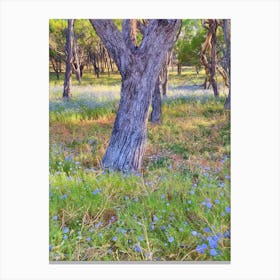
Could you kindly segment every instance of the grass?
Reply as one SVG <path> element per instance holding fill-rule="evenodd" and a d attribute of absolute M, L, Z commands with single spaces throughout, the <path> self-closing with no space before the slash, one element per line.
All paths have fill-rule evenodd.
<path fill-rule="evenodd" d="M 50 190 L 49 205 L 50 231 L 49 236 L 51 261 L 199 261 L 222 261 L 230 260 L 230 115 L 223 110 L 224 95 L 217 100 L 200 89 L 189 91 L 188 87 L 194 85 L 187 78 L 193 75 L 188 68 L 180 78 L 171 72 L 168 96 L 163 102 L 163 123 L 159 125 L 148 124 L 148 145 L 142 169 L 139 174 L 125 175 L 118 173 L 104 173 L 99 166 L 109 140 L 118 104 L 118 96 L 119 84 L 109 84 L 102 78 L 93 82 L 93 86 L 83 83 L 74 87 L 72 101 L 67 102 L 60 99 L 59 85 L 50 80 Z"/>

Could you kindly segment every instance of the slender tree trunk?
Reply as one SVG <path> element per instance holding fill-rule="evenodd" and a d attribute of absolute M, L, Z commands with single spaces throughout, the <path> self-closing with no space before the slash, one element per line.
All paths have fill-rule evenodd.
<path fill-rule="evenodd" d="M 161 99 L 160 86 L 159 79 L 158 78 L 156 84 L 155 89 L 152 96 L 152 107 L 151 118 L 151 122 L 155 124 L 156 123 L 161 123 L 162 119 Z"/>
<path fill-rule="evenodd" d="M 135 49 L 132 43 L 127 40 L 130 35 L 127 28 L 123 30 L 121 34 L 111 20 L 95 20 L 91 19 L 90 21 L 117 65 L 122 77 L 121 98 L 110 141 L 102 161 L 104 168 L 108 169 L 135 172 L 141 168 L 142 160 L 146 148 L 147 136 L 147 132 L 148 112 L 152 96 L 165 55 L 168 50 L 174 43 L 174 38 L 180 23 L 180 20 L 150 20 L 147 30 L 140 47 Z"/>
<path fill-rule="evenodd" d="M 229 92 L 225 103 L 224 108 L 228 110 L 231 108 L 231 47 L 230 28 L 230 21 L 229 19 L 225 19 L 224 21 L 223 19 L 223 26 L 224 36 L 226 44 L 226 69 L 228 73 L 228 80 Z"/>
<path fill-rule="evenodd" d="M 181 75 L 182 69 L 182 67 L 180 63 L 178 63 L 177 66 L 177 74 L 180 75 Z"/>
<path fill-rule="evenodd" d="M 210 81 L 214 92 L 214 96 L 218 98 L 219 94 L 216 79 L 215 77 L 216 73 L 217 58 L 216 51 L 216 47 L 217 39 L 216 34 L 217 26 L 217 22 L 216 20 L 212 20 L 212 25 L 211 23 L 209 27 L 212 35 L 211 40 L 211 63 L 210 61 L 211 66 L 209 70 L 210 70 Z"/>
<path fill-rule="evenodd" d="M 66 54 L 67 52 L 66 61 L 66 67 L 64 83 L 63 98 L 65 98 L 69 99 L 71 96 L 71 83 L 72 77 L 71 79 L 72 71 L 73 51 L 73 35 L 74 19 L 68 19 L 68 25 L 66 43 Z"/>

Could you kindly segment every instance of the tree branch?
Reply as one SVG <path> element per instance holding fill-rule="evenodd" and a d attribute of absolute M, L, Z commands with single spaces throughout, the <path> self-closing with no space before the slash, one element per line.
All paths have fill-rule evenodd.
<path fill-rule="evenodd" d="M 137 20 L 135 19 L 124 19 L 122 23 L 122 34 L 127 46 L 130 50 L 134 51 L 137 45 L 136 35 L 137 31 Z"/>
<path fill-rule="evenodd" d="M 90 21 L 93 27 L 107 49 L 111 56 L 114 60 L 122 76 L 125 70 L 125 65 L 127 62 L 127 57 L 130 53 L 129 49 L 126 46 L 126 44 L 122 36 L 121 32 L 120 32 L 112 21 L 113 20 L 103 20 L 97 19 L 99 20 L 90 19 Z"/>

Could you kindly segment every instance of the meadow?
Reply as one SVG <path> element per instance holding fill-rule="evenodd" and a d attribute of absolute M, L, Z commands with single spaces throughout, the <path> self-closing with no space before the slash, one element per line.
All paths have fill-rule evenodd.
<path fill-rule="evenodd" d="M 167 96 L 162 102 L 163 120 L 161 125 L 148 124 L 148 144 L 141 171 L 136 174 L 107 173 L 101 169 L 101 160 L 108 144 L 118 106 L 120 87 L 120 78 L 118 74 L 103 75 L 98 79 L 91 73 L 85 72 L 81 85 L 73 79 L 72 96 L 70 101 L 62 101 L 63 78 L 56 80 L 55 75 L 50 73 L 50 107 L 49 119 L 50 123 L 49 156 L 49 256 L 50 261 L 230 261 L 230 113 L 223 109 L 226 91 L 219 80 L 221 96 L 215 100 L 211 89 L 205 90 L 201 87 L 204 77 L 202 70 L 198 76 L 192 68 L 184 68 L 181 76 L 171 71 Z"/>

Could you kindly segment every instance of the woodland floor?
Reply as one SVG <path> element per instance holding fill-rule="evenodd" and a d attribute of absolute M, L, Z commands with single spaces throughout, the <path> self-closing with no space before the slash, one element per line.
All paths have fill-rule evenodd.
<path fill-rule="evenodd" d="M 221 97 L 214 100 L 212 90 L 205 90 L 200 86 L 203 82 L 203 72 L 198 75 L 190 68 L 186 68 L 180 77 L 171 71 L 168 93 L 168 97 L 163 99 L 163 121 L 161 125 L 148 124 L 148 145 L 142 170 L 136 175 L 127 176 L 117 173 L 106 174 L 99 167 L 110 137 L 118 104 L 120 88 L 120 77 L 115 74 L 109 77 L 105 75 L 98 79 L 89 73 L 85 73 L 82 84 L 73 81 L 73 99 L 67 102 L 61 100 L 63 81 L 63 77 L 58 81 L 50 73 L 50 200 L 49 204 L 50 224 L 49 242 L 50 246 L 50 261 L 210 261 L 230 261 L 230 114 L 222 109 L 227 89 L 220 84 Z"/>

